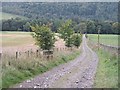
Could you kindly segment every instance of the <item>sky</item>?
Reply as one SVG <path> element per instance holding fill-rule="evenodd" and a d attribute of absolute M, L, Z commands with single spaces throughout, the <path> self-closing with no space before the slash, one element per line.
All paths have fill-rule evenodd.
<path fill-rule="evenodd" d="M 120 0 L 0 0 L 2 2 L 119 2 Z"/>

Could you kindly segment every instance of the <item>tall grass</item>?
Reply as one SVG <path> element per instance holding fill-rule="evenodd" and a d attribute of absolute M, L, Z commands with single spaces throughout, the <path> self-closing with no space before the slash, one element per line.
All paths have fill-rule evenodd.
<path fill-rule="evenodd" d="M 3 57 L 4 59 L 2 67 L 3 68 L 2 71 L 3 74 L 2 79 L 2 87 L 5 88 L 11 87 L 15 84 L 22 82 L 24 80 L 28 79 L 37 75 L 45 72 L 53 68 L 54 67 L 67 62 L 74 59 L 76 56 L 80 54 L 80 50 L 74 49 L 71 51 L 72 50 L 62 51 L 55 51 L 53 57 L 54 55 L 54 57 L 48 60 L 44 57 L 32 58 L 25 58 L 16 60 L 15 57 Z"/>

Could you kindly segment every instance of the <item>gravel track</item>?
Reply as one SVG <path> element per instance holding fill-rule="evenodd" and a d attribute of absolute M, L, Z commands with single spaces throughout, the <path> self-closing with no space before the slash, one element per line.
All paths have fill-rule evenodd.
<path fill-rule="evenodd" d="M 98 58 L 95 52 L 92 51 L 88 46 L 86 42 L 86 39 L 84 35 L 83 37 L 83 41 L 81 46 L 80 49 L 82 49 L 82 52 L 76 59 L 64 64 L 60 65 L 57 67 L 53 68 L 53 69 L 42 74 L 30 79 L 31 80 L 27 80 L 19 84 L 14 86 L 14 88 L 92 88 L 92 87 L 94 83 L 94 79 L 97 67 L 98 62 Z"/>

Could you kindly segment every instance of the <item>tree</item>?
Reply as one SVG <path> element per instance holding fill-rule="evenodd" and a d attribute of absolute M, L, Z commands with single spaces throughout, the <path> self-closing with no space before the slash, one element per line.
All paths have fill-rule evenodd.
<path fill-rule="evenodd" d="M 72 45 L 72 36 L 74 32 L 71 26 L 72 25 L 72 21 L 71 20 L 67 20 L 62 26 L 63 27 L 60 27 L 58 32 L 60 33 L 61 37 L 62 38 L 63 38 L 66 43 L 67 48 L 68 47 L 71 47 Z"/>
<path fill-rule="evenodd" d="M 114 33 L 115 34 L 120 34 L 118 32 L 118 28 L 120 24 L 117 22 L 116 22 L 112 24 L 112 30 Z"/>
<path fill-rule="evenodd" d="M 72 36 L 73 40 L 73 45 L 77 47 L 77 49 L 80 45 L 82 41 L 82 35 L 79 35 L 78 33 L 76 34 L 75 34 Z"/>
<path fill-rule="evenodd" d="M 95 29 L 95 25 L 93 21 L 89 21 L 87 22 L 87 26 L 86 30 L 87 28 L 87 33 L 95 33 L 96 32 Z"/>
<path fill-rule="evenodd" d="M 23 29 L 26 31 L 30 31 L 31 27 L 30 29 L 30 23 L 28 22 L 27 21 L 25 25 L 23 25 Z"/>
<path fill-rule="evenodd" d="M 101 25 L 101 33 L 103 34 L 106 33 L 104 34 L 109 34 L 113 33 L 112 30 L 112 26 L 110 22 L 103 22 Z"/>
<path fill-rule="evenodd" d="M 82 23 L 84 22 L 80 23 L 80 32 L 83 33 L 81 34 L 86 33 L 86 27 L 87 29 L 86 23 Z"/>
<path fill-rule="evenodd" d="M 40 26 L 36 25 L 35 27 L 31 26 L 32 30 L 34 31 L 33 36 L 36 40 L 36 44 L 40 46 L 39 47 L 43 50 L 48 50 L 48 51 L 52 49 L 54 47 L 55 39 L 54 35 L 49 27 L 50 26 L 44 25 Z"/>

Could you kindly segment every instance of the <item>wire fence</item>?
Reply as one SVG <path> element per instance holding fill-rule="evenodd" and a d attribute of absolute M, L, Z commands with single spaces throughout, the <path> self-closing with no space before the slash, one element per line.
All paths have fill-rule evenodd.
<path fill-rule="evenodd" d="M 9 55 L 9 59 L 11 56 L 13 58 L 14 57 L 16 59 L 29 58 L 34 58 L 32 57 L 37 58 L 43 58 L 47 57 L 49 60 L 49 58 L 53 58 L 54 57 L 53 54 L 56 50 L 56 52 L 63 51 L 71 50 L 75 47 L 71 48 L 64 47 L 62 48 L 53 48 L 53 49 L 49 51 L 49 54 L 48 51 L 39 49 L 33 50 L 32 49 L 25 51 L 17 51 L 11 54 L 7 53 L 0 53 L 0 60 L 1 58 L 4 59 L 4 57 L 8 57 Z"/>
<path fill-rule="evenodd" d="M 100 44 L 100 48 L 101 46 L 104 50 L 109 52 L 113 54 L 120 54 L 120 47 L 118 46 L 114 46 L 102 44 Z"/>

